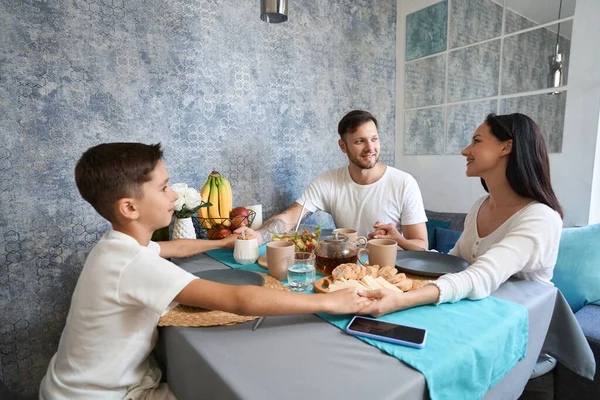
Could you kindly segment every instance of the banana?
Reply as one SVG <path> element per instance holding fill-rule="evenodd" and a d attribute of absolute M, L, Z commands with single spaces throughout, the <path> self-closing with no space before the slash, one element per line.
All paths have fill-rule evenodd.
<path fill-rule="evenodd" d="M 231 186 L 228 180 L 221 176 L 217 179 L 217 183 L 219 190 L 219 210 L 221 218 L 227 218 L 229 223 L 230 212 L 233 209 L 232 204 L 232 193 Z"/>
<path fill-rule="evenodd" d="M 208 212 L 209 218 L 214 219 L 220 219 L 219 206 L 219 192 L 217 184 L 217 180 L 213 176 L 210 180 L 210 188 L 209 201 L 212 205 L 208 207 Z M 220 221 L 218 222 L 215 223 L 220 223 Z"/>
<path fill-rule="evenodd" d="M 199 192 L 203 202 L 209 202 L 209 197 L 211 189 L 211 182 L 213 178 L 209 176 L 206 182 Z M 202 219 L 202 225 L 206 230 L 212 227 L 211 223 L 206 219 L 209 218 L 208 211 L 208 207 L 202 207 L 198 209 L 198 214 Z"/>

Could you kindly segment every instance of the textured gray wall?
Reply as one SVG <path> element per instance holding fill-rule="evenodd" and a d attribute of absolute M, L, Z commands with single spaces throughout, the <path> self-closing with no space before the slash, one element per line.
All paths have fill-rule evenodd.
<path fill-rule="evenodd" d="M 184 182 L 199 188 L 214 168 L 232 181 L 235 205 L 263 204 L 266 217 L 288 206 L 315 175 L 327 168 L 345 165 L 346 159 L 337 146 L 337 121 L 353 107 L 371 110 L 380 122 L 383 163 L 394 163 L 396 0 L 289 1 L 289 22 L 275 26 L 259 21 L 259 1 L 159 0 L 79 0 L 57 2 L 0 0 L 0 160 L 0 379 L 11 389 L 33 394 L 56 347 L 69 305 L 71 293 L 87 253 L 108 226 L 78 194 L 72 178 L 75 161 L 86 148 L 102 142 L 123 141 L 162 142 L 166 149 L 166 162 L 173 182 Z"/>
<path fill-rule="evenodd" d="M 404 155 L 431 155 L 458 154 L 467 146 L 474 131 L 490 112 L 521 112 L 529 115 L 539 124 L 547 139 L 550 152 L 561 152 L 562 146 L 566 92 L 554 97 L 546 95 L 529 96 L 525 93 L 546 88 L 549 69 L 548 56 L 553 54 L 556 41 L 556 27 L 538 29 L 505 37 L 501 47 L 503 7 L 490 0 L 454 0 L 449 3 L 445 0 L 407 15 L 405 79 L 404 124 Z M 532 26 L 532 22 L 507 9 L 505 31 L 512 32 Z M 570 40 L 560 37 L 560 47 L 565 57 L 563 85 L 566 85 L 569 65 Z M 409 21 L 419 21 L 430 30 L 430 35 L 423 34 L 410 25 Z M 518 94 L 519 97 L 498 101 L 496 96 Z M 446 26 L 449 34 L 448 49 L 440 47 L 440 43 L 445 44 Z M 502 75 L 502 88 L 498 87 Z"/>

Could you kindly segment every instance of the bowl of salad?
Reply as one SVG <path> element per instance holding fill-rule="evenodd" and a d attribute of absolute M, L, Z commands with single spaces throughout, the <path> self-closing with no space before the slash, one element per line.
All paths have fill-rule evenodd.
<path fill-rule="evenodd" d="M 295 252 L 313 252 L 317 245 L 318 244 L 321 232 L 321 227 L 316 225 L 300 224 L 297 232 L 275 233 L 271 233 L 271 241 L 282 240 L 289 241 L 295 243 Z"/>

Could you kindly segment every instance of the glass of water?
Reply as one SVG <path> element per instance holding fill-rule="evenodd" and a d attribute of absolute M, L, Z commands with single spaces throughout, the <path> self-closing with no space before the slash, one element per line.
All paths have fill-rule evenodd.
<path fill-rule="evenodd" d="M 315 267 L 315 254 L 308 252 L 295 252 L 293 263 L 289 265 L 287 273 L 288 283 L 289 286 L 292 291 L 299 291 L 312 290 L 316 278 Z"/>

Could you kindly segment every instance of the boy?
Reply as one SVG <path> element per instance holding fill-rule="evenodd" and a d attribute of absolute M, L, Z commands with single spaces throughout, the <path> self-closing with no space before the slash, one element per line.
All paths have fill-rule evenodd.
<path fill-rule="evenodd" d="M 137 143 L 108 143 L 89 148 L 82 156 L 75 167 L 75 180 L 81 196 L 112 224 L 112 229 L 104 235 L 89 254 L 74 291 L 70 309 L 57 352 L 52 358 L 40 388 L 40 399 L 174 399 L 165 383 L 159 385 L 160 373 L 148 358 L 157 340 L 157 322 L 161 316 L 178 303 L 246 315 L 274 315 L 323 312 L 346 314 L 356 312 L 371 302 L 351 291 L 310 295 L 287 292 L 253 286 L 231 286 L 200 279 L 164 259 L 170 257 L 185 257 L 218 247 L 231 247 L 233 238 L 220 241 L 182 240 L 156 243 L 150 241 L 153 231 L 170 223 L 176 194 L 168 185 L 168 174 L 162 159 L 163 154 L 160 144 L 148 145 Z"/>

